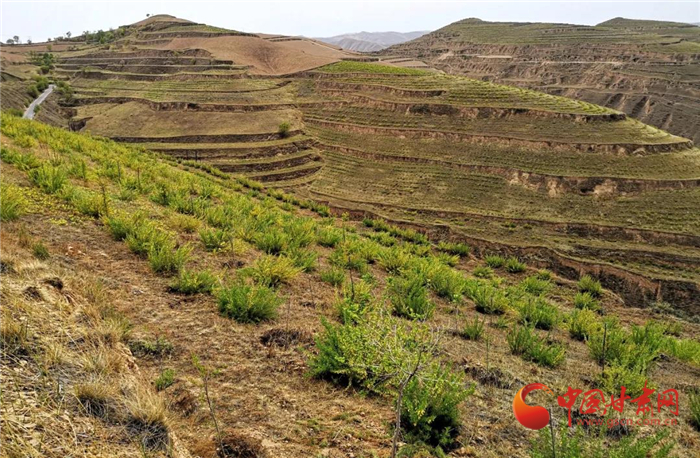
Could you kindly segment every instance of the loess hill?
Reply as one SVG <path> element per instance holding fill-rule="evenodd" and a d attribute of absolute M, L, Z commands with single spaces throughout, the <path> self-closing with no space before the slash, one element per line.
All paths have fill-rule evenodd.
<path fill-rule="evenodd" d="M 563 394 L 568 386 L 639 396 L 645 385 L 680 391 L 678 426 L 578 430 L 583 456 L 621 456 L 632 447 L 645 457 L 672 445 L 675 456 L 692 457 L 700 442 L 699 394 L 700 152 L 690 139 L 668 133 L 611 108 L 533 90 L 445 74 L 409 57 L 362 57 L 302 38 L 240 33 L 161 15 L 121 28 L 101 43 L 84 36 L 47 44 L 3 46 L 1 227 L 2 319 L 2 441 L 11 456 L 45 456 L 305 457 L 389 456 L 398 411 L 403 456 L 549 456 L 550 437 L 521 428 L 511 413 L 514 392 L 535 380 Z M 32 122 L 14 115 L 27 103 L 39 52 L 55 56 L 48 74 L 60 84 Z M 564 422 L 568 412 L 555 406 L 554 419 Z M 556 434 L 562 448 L 569 433 L 564 429 Z M 635 417 L 634 406 L 629 403 L 623 417 Z"/>
<path fill-rule="evenodd" d="M 308 39 L 246 34 L 183 21 L 166 15 L 127 27 L 109 44 L 91 44 L 79 38 L 51 45 L 56 58 L 55 75 L 70 82 L 71 99 L 62 101 L 72 129 L 139 145 L 181 159 L 199 160 L 229 174 L 239 174 L 359 216 L 374 215 L 425 231 L 438 238 L 468 241 L 481 256 L 500 251 L 533 260 L 571 278 L 590 272 L 635 306 L 665 301 L 685 313 L 697 313 L 700 276 L 700 152 L 690 140 L 642 123 L 621 111 L 570 98 L 441 73 L 409 59 L 387 58 L 375 63 Z M 406 49 L 478 29 L 481 41 L 515 39 L 513 29 L 536 45 L 549 38 L 551 29 L 541 24 L 505 27 L 497 34 L 479 21 L 463 21 L 405 45 Z M 624 49 L 657 49 L 662 46 L 685 52 L 693 46 L 693 32 L 680 28 L 685 47 L 659 39 L 653 46 L 638 32 L 610 32 Z M 4 68 L 19 81 L 31 66 L 21 60 L 46 45 L 2 47 L 11 60 Z M 555 32 L 563 43 L 574 43 L 576 34 L 594 37 L 601 28 Z M 607 27 L 622 27 L 627 21 L 612 21 Z M 680 55 L 677 67 L 685 68 L 685 54 Z M 47 113 L 60 96 L 49 98 Z"/>
<path fill-rule="evenodd" d="M 566 24 L 489 22 L 476 19 L 466 19 L 449 25 L 410 42 L 397 45 L 385 50 L 382 54 L 423 60 L 433 66 L 449 73 L 524 87 L 583 100 L 618 110 L 644 122 L 696 141 L 700 140 L 700 35 L 700 27 L 690 24 L 617 18 L 592 26 Z"/>

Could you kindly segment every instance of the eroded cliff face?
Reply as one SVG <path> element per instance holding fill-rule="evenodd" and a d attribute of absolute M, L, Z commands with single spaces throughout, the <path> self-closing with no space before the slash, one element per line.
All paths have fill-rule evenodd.
<path fill-rule="evenodd" d="M 507 29 L 505 24 L 461 21 L 413 41 L 389 48 L 383 53 L 421 59 L 438 69 L 455 74 L 543 91 L 552 94 L 575 98 L 619 110 L 644 122 L 695 141 L 700 142 L 700 27 L 652 28 L 573 27 L 569 29 L 530 25 L 512 24 Z M 487 35 L 490 26 L 492 34 L 504 32 L 497 36 Z M 517 33 L 510 31 L 519 27 L 525 29 Z M 543 42 L 545 36 L 550 36 L 549 42 Z"/>

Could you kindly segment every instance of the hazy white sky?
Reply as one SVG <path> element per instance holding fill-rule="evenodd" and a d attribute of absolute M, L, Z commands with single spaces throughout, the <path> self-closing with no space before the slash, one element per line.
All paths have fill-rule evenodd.
<path fill-rule="evenodd" d="M 700 22 L 700 0 L 638 1 L 577 1 L 567 0 L 533 1 L 529 0 L 433 1 L 246 1 L 64 1 L 0 0 L 0 32 L 3 41 L 18 34 L 24 42 L 28 37 L 36 42 L 64 34 L 68 31 L 78 35 L 85 30 L 110 29 L 145 19 L 147 13 L 154 14 L 166 13 L 197 22 L 248 32 L 261 32 L 311 36 L 330 36 L 348 32 L 369 31 L 396 31 L 433 30 L 463 18 L 474 17 L 494 21 L 540 22 L 560 22 L 592 25 L 617 16 L 639 19 L 669 20 L 683 22 Z"/>

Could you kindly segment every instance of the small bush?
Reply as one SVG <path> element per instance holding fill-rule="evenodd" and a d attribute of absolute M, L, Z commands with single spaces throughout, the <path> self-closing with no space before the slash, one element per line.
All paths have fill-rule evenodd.
<path fill-rule="evenodd" d="M 280 123 L 278 127 L 278 133 L 280 137 L 285 138 L 289 136 L 291 125 L 290 123 L 285 121 L 285 122 Z"/>
<path fill-rule="evenodd" d="M 495 314 L 500 315 L 506 312 L 509 306 L 509 302 L 503 291 L 489 285 L 478 285 L 468 290 L 468 297 L 474 301 L 477 311 L 487 314 Z"/>
<path fill-rule="evenodd" d="M 596 311 L 600 310 L 600 305 L 598 301 L 588 292 L 580 292 L 575 295 L 574 300 L 574 306 L 578 309 L 584 309 L 589 310 Z"/>
<path fill-rule="evenodd" d="M 700 342 L 690 339 L 682 339 L 668 338 L 666 341 L 665 350 L 679 360 L 698 366 L 700 366 Z"/>
<path fill-rule="evenodd" d="M 300 273 L 301 269 L 297 268 L 290 259 L 284 256 L 263 255 L 257 259 L 251 267 L 244 269 L 242 273 L 251 277 L 257 284 L 274 288 L 284 283 L 288 283 Z"/>
<path fill-rule="evenodd" d="M 317 243 L 322 246 L 332 248 L 339 244 L 342 240 L 342 235 L 341 231 L 335 228 L 330 227 L 326 227 L 318 230 L 317 235 Z"/>
<path fill-rule="evenodd" d="M 126 237 L 125 241 L 130 250 L 137 255 L 147 255 L 153 245 L 161 246 L 169 243 L 169 238 L 168 234 L 156 229 L 153 225 L 144 223 L 134 225 Z"/>
<path fill-rule="evenodd" d="M 521 323 L 533 326 L 539 329 L 549 330 L 554 328 L 559 320 L 559 313 L 557 307 L 540 298 L 533 299 L 528 299 L 519 309 Z"/>
<path fill-rule="evenodd" d="M 225 229 L 202 229 L 199 233 L 202 242 L 206 250 L 216 252 L 225 249 L 230 243 L 233 238 L 233 234 L 229 231 Z"/>
<path fill-rule="evenodd" d="M 108 228 L 114 239 L 118 241 L 122 241 L 126 239 L 128 235 L 132 233 L 136 227 L 142 223 L 143 219 L 143 214 L 128 215 L 123 213 L 116 213 L 109 216 L 105 217 L 103 221 Z"/>
<path fill-rule="evenodd" d="M 171 284 L 170 289 L 175 292 L 188 295 L 200 293 L 211 293 L 216 285 L 216 278 L 208 271 L 191 271 L 186 269 L 182 269 L 179 274 L 176 280 Z"/>
<path fill-rule="evenodd" d="M 143 339 L 131 340 L 128 346 L 133 354 L 138 357 L 152 357 L 161 358 L 172 353 L 174 349 L 173 344 L 165 338 L 159 335 L 157 338 L 153 340 Z"/>
<path fill-rule="evenodd" d="M 32 245 L 32 252 L 35 257 L 40 260 L 45 260 L 49 258 L 50 254 L 46 246 L 39 240 Z"/>
<path fill-rule="evenodd" d="M 453 448 L 456 439 L 459 434 L 461 423 L 459 406 L 473 391 L 473 387 L 466 389 L 466 383 L 461 375 L 434 363 L 423 377 L 414 377 L 407 385 L 404 391 L 401 408 L 402 415 L 401 423 L 407 442 L 427 444 L 441 451 Z"/>
<path fill-rule="evenodd" d="M 26 204 L 23 196 L 19 188 L 11 185 L 7 185 L 4 183 L 0 183 L 0 221 L 5 222 L 14 220 L 20 217 L 24 212 Z"/>
<path fill-rule="evenodd" d="M 551 283 L 547 280 L 543 280 L 535 276 L 530 276 L 525 279 L 520 283 L 520 287 L 525 291 L 530 294 L 537 296 L 542 295 L 549 291 L 551 287 Z"/>
<path fill-rule="evenodd" d="M 315 250 L 296 247 L 285 252 L 285 254 L 292 262 L 294 266 L 298 268 L 303 272 L 311 272 L 315 270 L 318 257 L 318 254 Z"/>
<path fill-rule="evenodd" d="M 321 272 L 320 276 L 321 280 L 332 285 L 336 287 L 341 286 L 344 284 L 346 278 L 346 274 L 344 270 L 336 267 L 332 267 Z"/>
<path fill-rule="evenodd" d="M 389 279 L 388 293 L 394 314 L 401 317 L 412 319 L 425 320 L 431 317 L 435 308 L 435 304 L 429 300 L 427 288 L 425 286 L 423 279 L 417 276 L 413 276 L 409 278 L 397 277 Z"/>
<path fill-rule="evenodd" d="M 496 255 L 490 255 L 485 258 L 485 262 L 487 266 L 495 269 L 498 268 L 502 267 L 505 265 L 506 261 L 503 257 Z"/>
<path fill-rule="evenodd" d="M 266 253 L 276 255 L 281 253 L 287 249 L 290 239 L 288 235 L 280 230 L 269 229 L 255 235 L 253 242 L 257 248 L 265 252 Z"/>
<path fill-rule="evenodd" d="M 475 268 L 474 267 L 473 274 L 475 277 L 480 278 L 487 279 L 492 278 L 493 274 L 493 269 L 489 267 L 485 266 L 479 266 Z"/>
<path fill-rule="evenodd" d="M 277 310 L 282 301 L 277 295 L 274 290 L 266 286 L 251 286 L 243 284 L 233 284 L 228 287 L 220 290 L 218 296 L 218 307 L 221 314 L 242 323 L 257 323 L 274 319 L 277 315 Z"/>
<path fill-rule="evenodd" d="M 464 278 L 459 272 L 445 266 L 441 266 L 438 268 L 433 270 L 428 275 L 429 284 L 430 288 L 434 290 L 437 295 L 450 301 L 457 302 L 461 300 L 464 287 Z"/>
<path fill-rule="evenodd" d="M 572 311 L 568 318 L 568 327 L 571 337 L 576 340 L 583 341 L 587 340 L 594 334 L 600 332 L 600 324 L 598 321 L 597 315 L 592 311 L 587 309 L 576 310 Z"/>
<path fill-rule="evenodd" d="M 460 257 L 457 255 L 451 255 L 447 253 L 441 252 L 437 254 L 436 259 L 441 263 L 447 266 L 452 267 L 456 266 L 459 262 Z"/>
<path fill-rule="evenodd" d="M 588 275 L 584 275 L 578 282 L 578 288 L 580 292 L 584 293 L 588 293 L 595 298 L 602 296 L 603 292 L 602 286 L 599 281 L 594 279 Z"/>
<path fill-rule="evenodd" d="M 552 274 L 549 270 L 543 269 L 542 269 L 537 272 L 536 277 L 541 280 L 547 281 L 551 281 L 552 279 Z"/>
<path fill-rule="evenodd" d="M 176 247 L 173 241 L 163 244 L 154 244 L 149 247 L 148 254 L 148 260 L 153 271 L 157 273 L 172 274 L 180 271 L 189 258 L 192 249 L 187 245 Z"/>
<path fill-rule="evenodd" d="M 74 388 L 74 395 L 87 414 L 98 417 L 105 417 L 109 412 L 111 406 L 115 400 L 115 394 L 111 386 L 102 381 L 90 381 L 92 382 L 78 383 Z"/>
<path fill-rule="evenodd" d="M 690 419 L 693 426 L 700 432 L 700 392 L 693 392 L 689 397 Z"/>
<path fill-rule="evenodd" d="M 342 299 L 336 304 L 336 308 L 341 321 L 346 324 L 358 323 L 364 318 L 367 313 L 373 309 L 374 299 L 372 291 L 372 285 L 362 280 L 361 281 L 351 282 L 345 286 Z"/>
<path fill-rule="evenodd" d="M 512 257 L 507 259 L 505 266 L 506 270 L 511 273 L 518 273 L 526 271 L 526 265 L 518 260 L 517 258 Z"/>
<path fill-rule="evenodd" d="M 175 213 L 169 218 L 172 226 L 175 230 L 183 232 L 188 234 L 195 233 L 199 228 L 201 224 L 199 220 L 195 217 L 188 215 L 177 213 Z"/>
<path fill-rule="evenodd" d="M 175 380 L 175 370 L 169 368 L 165 368 L 161 373 L 155 381 L 154 384 L 157 391 L 162 391 L 174 384 Z"/>
<path fill-rule="evenodd" d="M 533 330 L 526 326 L 517 326 L 507 335 L 507 339 L 511 352 L 516 355 L 519 355 L 525 359 L 546 367 L 556 367 L 563 361 L 565 354 L 565 350 L 561 345 L 547 342 L 545 339 L 539 338 Z"/>
<path fill-rule="evenodd" d="M 480 339 L 484 332 L 485 320 L 480 320 L 478 316 L 475 316 L 473 320 L 466 323 L 461 333 L 462 337 L 466 339 L 475 341 Z"/>
<path fill-rule="evenodd" d="M 388 273 L 396 275 L 401 273 L 407 266 L 411 259 L 411 256 L 399 247 L 391 247 L 390 249 L 381 251 L 378 258 L 378 265 L 388 272 Z"/>
<path fill-rule="evenodd" d="M 438 250 L 446 252 L 450 254 L 459 256 L 460 257 L 467 257 L 471 250 L 470 246 L 466 244 L 462 243 L 457 243 L 441 242 L 437 245 Z"/>
<path fill-rule="evenodd" d="M 50 194 L 57 193 L 63 187 L 67 180 L 67 173 L 61 168 L 45 164 L 30 171 L 29 174 L 31 181 L 43 191 Z"/>

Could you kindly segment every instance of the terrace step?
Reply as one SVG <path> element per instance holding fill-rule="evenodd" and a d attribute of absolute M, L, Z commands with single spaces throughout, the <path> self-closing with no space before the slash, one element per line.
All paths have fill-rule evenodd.
<path fill-rule="evenodd" d="M 267 172 L 250 174 L 246 175 L 253 179 L 265 183 L 294 180 L 314 174 L 322 169 L 323 165 L 320 163 L 315 161 L 295 167 L 273 172 Z"/>
<path fill-rule="evenodd" d="M 225 172 L 234 173 L 243 173 L 247 174 L 274 171 L 279 172 L 291 169 L 313 162 L 320 162 L 322 159 L 316 150 L 307 150 L 296 154 L 282 156 L 262 161 L 258 160 L 249 160 L 239 161 L 227 159 L 209 160 L 207 162 Z"/>
<path fill-rule="evenodd" d="M 276 141 L 256 144 L 247 143 L 219 144 L 185 144 L 179 147 L 172 145 L 164 144 L 142 145 L 146 148 L 181 159 L 210 160 L 224 158 L 234 158 L 239 160 L 261 158 L 267 158 L 291 154 L 306 150 L 313 146 L 313 140 L 301 135 L 280 141 Z"/>
<path fill-rule="evenodd" d="M 137 137 L 115 136 L 111 137 L 112 140 L 128 143 L 223 143 L 260 142 L 278 140 L 286 137 L 278 133 L 243 134 L 199 135 L 191 135 L 164 137 Z M 304 133 L 300 130 L 293 130 L 288 132 L 287 136 L 295 136 Z"/>

